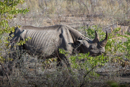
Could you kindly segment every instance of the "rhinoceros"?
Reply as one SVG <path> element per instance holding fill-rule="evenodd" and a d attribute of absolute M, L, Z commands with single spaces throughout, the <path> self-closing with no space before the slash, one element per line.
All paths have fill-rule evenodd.
<path fill-rule="evenodd" d="M 14 32 L 9 33 L 10 37 L 13 33 L 13 36 L 10 41 L 10 43 L 13 49 L 14 44 L 20 41 L 20 40 L 24 40 L 29 37 L 32 39 L 28 39 L 25 44 L 18 46 L 21 47 L 25 50 L 31 55 L 37 55 L 39 59 L 40 58 L 46 59 L 48 58 L 57 57 L 57 62 L 58 60 L 57 66 L 60 65 L 62 65 L 61 60 L 63 60 L 65 64 L 69 67 L 70 67 L 70 64 L 67 57 L 63 54 L 59 52 L 59 49 L 62 49 L 66 51 L 67 53 L 72 54 L 73 54 L 75 50 L 80 53 L 91 53 L 88 55 L 96 56 L 101 54 L 105 52 L 105 46 L 107 42 L 108 36 L 107 32 L 106 31 L 106 36 L 104 40 L 100 42 L 96 30 L 95 32 L 95 36 L 94 40 L 90 40 L 90 39 L 86 37 L 78 31 L 67 25 L 56 25 L 52 26 L 44 27 L 24 26 L 20 28 L 16 27 Z"/>

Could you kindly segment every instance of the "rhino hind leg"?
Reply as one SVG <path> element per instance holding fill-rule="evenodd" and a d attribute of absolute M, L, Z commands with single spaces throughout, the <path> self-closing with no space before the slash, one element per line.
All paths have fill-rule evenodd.
<path fill-rule="evenodd" d="M 63 54 L 59 54 L 59 56 L 57 58 L 57 66 L 63 66 L 62 64 L 62 60 L 66 65 L 68 67 L 70 67 L 70 65 L 69 61 L 65 55 Z"/>

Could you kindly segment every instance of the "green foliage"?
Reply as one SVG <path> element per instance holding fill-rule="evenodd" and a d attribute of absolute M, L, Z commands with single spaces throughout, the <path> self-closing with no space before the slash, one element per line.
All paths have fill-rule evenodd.
<path fill-rule="evenodd" d="M 83 54 L 82 53 L 78 54 L 75 55 L 70 57 L 72 68 L 80 70 L 79 69 L 87 70 L 86 71 L 88 72 L 94 67 L 99 65 L 102 66 L 107 62 L 113 58 L 116 59 L 116 63 L 118 61 L 123 61 L 123 59 L 122 59 L 124 55 L 128 58 L 130 58 L 130 38 L 128 34 L 126 35 L 122 35 L 119 33 L 117 32 L 120 32 L 121 28 L 115 28 L 112 32 L 108 34 L 108 39 L 107 43 L 105 47 L 106 53 L 95 57 L 89 56 L 89 53 Z M 95 26 L 91 26 L 93 27 L 89 27 L 87 30 L 86 28 L 87 36 L 88 37 L 93 39 L 95 36 L 95 30 L 96 30 L 99 36 L 100 41 L 101 41 L 105 38 L 106 34 L 106 33 L 102 31 L 102 28 Z M 92 70 L 89 74 L 89 75 L 91 74 L 93 76 L 98 75 L 94 72 Z M 127 38 L 127 42 L 122 42 L 121 38 Z M 121 56 L 117 56 L 115 55 L 120 55 L 121 54 L 125 54 Z M 66 52 L 62 51 L 60 52 L 64 54 Z M 88 76 L 85 78 L 90 79 Z"/>
<path fill-rule="evenodd" d="M 96 25 L 95 25 L 93 26 L 92 26 L 87 29 L 86 28 L 87 37 L 94 39 L 95 35 L 95 31 L 97 31 L 97 32 L 101 41 L 102 40 L 105 38 L 105 32 L 102 31 L 102 28 L 101 28 Z"/>
<path fill-rule="evenodd" d="M 4 45 L 2 44 L 3 40 L 1 40 L 1 38 L 5 37 L 7 37 L 2 35 L 5 33 L 9 33 L 14 30 L 14 27 L 10 27 L 8 23 L 9 19 L 10 20 L 16 15 L 20 13 L 24 14 L 30 10 L 26 9 L 21 9 L 17 8 L 18 3 L 19 4 L 21 4 L 25 1 L 23 0 L 4 0 L 0 1 L 0 7 L 1 11 L 0 9 L 0 45 Z M 4 39 L 5 43 L 8 43 L 7 38 Z M 0 50 L 2 50 L 1 48 Z"/>
<path fill-rule="evenodd" d="M 81 53 L 75 56 L 72 56 L 70 57 L 72 65 L 72 68 L 82 69 L 86 69 L 88 71 L 93 67 L 97 66 L 98 65 L 104 65 L 105 62 L 107 62 L 107 57 L 103 55 L 97 56 L 96 58 L 91 56 L 89 56 L 89 53 L 83 54 Z"/>
<path fill-rule="evenodd" d="M 127 52 L 126 57 L 126 58 L 130 59 L 130 36 L 124 36 L 127 38 L 127 42 L 124 42 L 125 47 L 126 45 L 125 51 Z M 128 32 L 127 35 L 130 35 Z"/>
<path fill-rule="evenodd" d="M 59 52 L 62 54 L 66 54 L 66 51 L 62 49 L 59 49 Z"/>
<path fill-rule="evenodd" d="M 24 14 L 29 11 L 27 10 L 29 9 L 19 9 L 16 7 L 19 3 L 23 3 L 25 1 L 21 0 L 3 0 L 5 1 L 0 1 L 0 9 L 3 9 L 1 10 L 0 11 L 1 14 L 0 15 L 1 20 L 0 18 L 0 34 L 7 33 L 8 33 L 13 29 L 15 28 L 13 27 L 9 27 L 8 22 L 8 20 L 12 19 L 14 16 L 15 15 L 19 14 L 20 13 Z"/>
<path fill-rule="evenodd" d="M 0 60 L 3 64 L 3 60 L 4 61 L 6 60 L 4 58 L 0 56 Z"/>
<path fill-rule="evenodd" d="M 21 42 L 17 42 L 17 45 L 22 45 L 26 43 L 26 41 L 27 41 L 32 38 L 29 37 L 24 40 L 19 41 Z"/>
<path fill-rule="evenodd" d="M 23 3 L 25 1 L 21 0 L 3 0 L 5 1 L 0 1 L 0 10 L 1 8 L 0 13 L 0 35 L 4 33 L 8 33 L 14 29 L 14 27 L 9 27 L 8 22 L 8 21 L 14 17 L 14 15 L 16 15 L 20 13 L 24 14 L 30 10 L 26 9 L 19 9 L 16 7 L 19 3 Z"/>
<path fill-rule="evenodd" d="M 63 49 L 59 49 L 59 53 L 64 54 L 66 56 L 68 56 L 68 52 L 67 52 Z"/>
<path fill-rule="evenodd" d="M 118 83 L 113 81 L 108 81 L 107 84 L 111 87 L 120 87 Z"/>

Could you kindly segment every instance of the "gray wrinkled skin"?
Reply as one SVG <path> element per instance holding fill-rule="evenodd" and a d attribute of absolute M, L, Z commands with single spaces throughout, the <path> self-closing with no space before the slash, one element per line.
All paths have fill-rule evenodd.
<path fill-rule="evenodd" d="M 10 41 L 11 46 L 11 50 L 15 44 L 21 40 L 24 40 L 29 37 L 32 38 L 28 40 L 24 45 L 20 46 L 21 47 L 27 51 L 30 55 L 36 55 L 40 58 L 46 58 L 57 57 L 58 63 L 57 65 L 61 65 L 61 62 L 59 61 L 63 60 L 66 64 L 68 66 L 70 66 L 68 59 L 66 58 L 64 54 L 60 54 L 58 50 L 59 50 L 59 48 L 63 49 L 69 53 L 70 54 L 75 53 L 75 51 L 82 53 L 90 53 L 90 55 L 95 56 L 99 55 L 105 52 L 105 44 L 106 46 L 108 36 L 106 32 L 106 37 L 103 41 L 99 42 L 98 36 L 95 30 L 95 39 L 93 41 L 88 38 L 87 38 L 82 34 L 78 31 L 66 25 L 54 25 L 56 26 L 42 27 L 24 26 L 20 28 L 15 28 L 15 32 L 13 34 L 12 31 L 9 35 L 11 36 L 12 34 L 14 35 Z"/>

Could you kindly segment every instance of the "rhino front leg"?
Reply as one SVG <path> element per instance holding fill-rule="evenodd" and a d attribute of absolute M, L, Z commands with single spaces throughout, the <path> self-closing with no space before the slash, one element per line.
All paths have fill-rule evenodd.
<path fill-rule="evenodd" d="M 62 66 L 62 59 L 63 61 L 66 65 L 68 67 L 70 67 L 70 65 L 69 61 L 65 55 L 63 54 L 59 54 L 58 58 L 57 59 L 57 66 Z"/>

